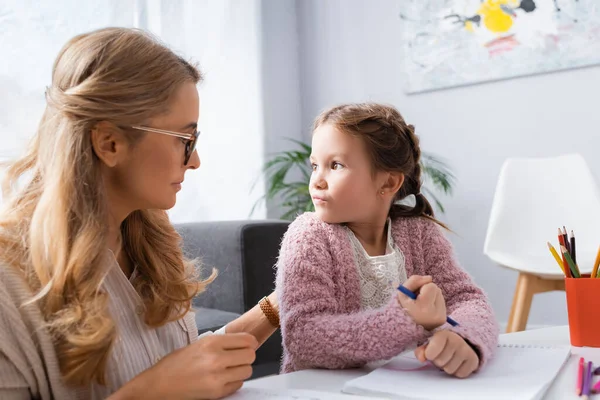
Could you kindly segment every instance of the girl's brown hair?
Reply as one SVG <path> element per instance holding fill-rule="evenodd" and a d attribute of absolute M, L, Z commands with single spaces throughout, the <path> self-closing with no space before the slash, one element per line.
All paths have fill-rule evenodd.
<path fill-rule="evenodd" d="M 404 181 L 392 203 L 389 214 L 392 219 L 403 217 L 424 217 L 447 229 L 446 225 L 435 219 L 433 208 L 421 191 L 422 179 L 421 181 L 422 170 L 420 162 L 421 154 L 418 135 L 416 136 L 414 126 L 407 124 L 401 115 L 394 107 L 375 103 L 359 103 L 357 104 L 345 104 L 333 107 L 321 113 L 317 118 L 314 124 L 314 129 L 325 124 L 330 124 L 340 131 L 359 137 L 364 141 L 375 171 L 381 171 L 398 172 L 404 174 Z M 410 195 L 414 195 L 416 202 L 414 207 L 396 203 Z"/>
<path fill-rule="evenodd" d="M 108 28 L 77 36 L 69 41 L 60 52 L 53 67 L 52 82 L 46 93 L 47 105 L 38 129 L 26 154 L 8 166 L 3 188 L 6 204 L 0 215 L 0 261 L 22 272 L 32 290 L 52 336 L 64 381 L 72 385 L 86 385 L 92 382 L 105 383 L 105 369 L 118 332 L 107 307 L 108 295 L 102 288 L 103 279 L 112 260 L 107 249 L 107 227 L 108 213 L 104 188 L 100 174 L 100 160 L 94 153 L 91 141 L 91 130 L 99 121 L 107 121 L 116 127 L 138 125 L 150 118 L 167 111 L 174 92 L 185 82 L 199 83 L 201 75 L 198 70 L 147 33 L 138 30 L 122 28 Z M 129 215 L 121 225 L 122 247 L 137 266 L 139 273 L 133 284 L 146 305 L 145 322 L 153 328 L 183 316 L 191 308 L 191 300 L 215 275 L 204 281 L 197 281 L 194 263 L 183 256 L 181 240 L 163 210 L 138 210 Z M 127 132 L 134 143 L 139 134 Z"/>

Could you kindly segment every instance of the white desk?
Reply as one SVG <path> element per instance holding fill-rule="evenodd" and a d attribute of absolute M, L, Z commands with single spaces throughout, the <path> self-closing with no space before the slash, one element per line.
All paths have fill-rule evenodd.
<path fill-rule="evenodd" d="M 281 375 L 267 377 L 246 382 L 243 386 L 248 387 L 272 389 L 298 389 L 313 390 L 340 393 L 343 386 L 346 381 L 359 377 L 368 373 L 369 369 L 355 369 L 351 370 L 307 370 Z M 593 361 L 595 365 L 600 365 L 600 349 L 582 348 L 573 347 L 571 356 L 544 397 L 545 400 L 555 400 L 582 399 L 575 394 L 577 365 L 580 354 L 587 360 Z M 500 343 L 565 345 L 569 345 L 569 332 L 567 326 L 553 327 L 508 334 L 500 334 Z M 600 395 L 596 395 L 591 398 L 596 397 L 600 400 Z"/>

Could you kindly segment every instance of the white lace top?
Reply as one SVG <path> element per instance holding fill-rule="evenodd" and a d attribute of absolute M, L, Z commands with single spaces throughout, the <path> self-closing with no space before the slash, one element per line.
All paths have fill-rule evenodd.
<path fill-rule="evenodd" d="M 388 303 L 392 295 L 398 286 L 406 281 L 407 277 L 405 266 L 405 259 L 403 254 L 393 241 L 391 233 L 391 219 L 387 220 L 387 243 L 386 254 L 379 256 L 370 256 L 366 251 L 358 239 L 350 229 L 346 227 L 349 238 L 352 244 L 355 262 L 358 269 L 358 273 L 360 281 L 361 297 L 361 309 L 374 309 L 379 308 Z"/>

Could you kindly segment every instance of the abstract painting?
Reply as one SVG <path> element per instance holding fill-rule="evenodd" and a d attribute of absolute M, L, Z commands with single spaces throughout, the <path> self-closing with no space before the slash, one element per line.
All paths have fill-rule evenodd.
<path fill-rule="evenodd" d="M 406 91 L 412 93 L 501 79 L 591 65 L 600 63 L 600 0 L 405 0 L 400 15 L 403 24 Z"/>

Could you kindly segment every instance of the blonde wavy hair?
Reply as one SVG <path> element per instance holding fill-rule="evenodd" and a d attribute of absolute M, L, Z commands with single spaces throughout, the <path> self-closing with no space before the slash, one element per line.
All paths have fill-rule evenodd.
<path fill-rule="evenodd" d="M 63 47 L 54 64 L 51 84 L 46 93 L 47 105 L 36 134 L 24 156 L 8 166 L 2 188 L 6 204 L 0 215 L 0 260 L 22 272 L 41 310 L 53 339 L 62 374 L 67 385 L 79 386 L 95 382 L 105 384 L 105 370 L 116 335 L 116 328 L 107 306 L 108 295 L 100 288 L 110 261 L 106 243 L 108 213 L 104 188 L 100 174 L 100 161 L 93 151 L 90 132 L 98 122 L 107 121 L 117 127 L 135 125 L 167 111 L 172 94 L 184 82 L 198 83 L 203 78 L 197 68 L 178 56 L 152 36 L 140 30 L 121 28 L 108 28 L 76 36 Z M 154 328 L 183 316 L 191 308 L 191 301 L 215 276 L 215 271 L 204 281 L 198 280 L 195 263 L 185 258 L 181 248 L 181 239 L 163 210 L 138 210 L 129 215 L 120 227 L 122 248 L 137 266 L 139 275 L 133 284 L 146 305 L 145 323 Z M 143 134 L 126 132 L 133 146 Z"/>

